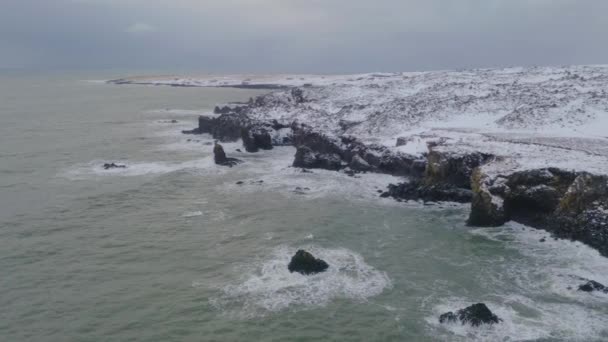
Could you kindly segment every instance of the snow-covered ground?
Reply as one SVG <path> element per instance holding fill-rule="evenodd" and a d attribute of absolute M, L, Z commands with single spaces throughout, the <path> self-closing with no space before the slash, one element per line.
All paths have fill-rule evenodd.
<path fill-rule="evenodd" d="M 608 174 L 608 66 L 573 66 L 569 67 L 545 67 L 399 73 L 388 73 L 330 76 L 314 75 L 282 75 L 262 76 L 242 75 L 215 77 L 139 77 L 123 79 L 126 83 L 141 84 L 195 86 L 228 86 L 259 85 L 301 87 L 306 102 L 297 104 L 290 89 L 278 90 L 266 95 L 264 104 L 249 111 L 248 115 L 261 119 L 275 119 L 285 122 L 300 121 L 332 135 L 352 135 L 368 143 L 381 144 L 405 153 L 416 154 L 427 152 L 427 143 L 433 141 L 441 144 L 441 149 L 457 152 L 476 151 L 507 157 L 501 164 L 500 171 L 545 167 L 556 167 Z M 401 137 L 405 144 L 397 147 L 397 139 Z"/>

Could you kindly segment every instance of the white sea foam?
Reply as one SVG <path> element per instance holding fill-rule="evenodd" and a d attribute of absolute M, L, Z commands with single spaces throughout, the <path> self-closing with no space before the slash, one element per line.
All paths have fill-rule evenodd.
<path fill-rule="evenodd" d="M 502 227 L 475 229 L 472 233 L 496 241 L 505 243 L 505 248 L 515 249 L 522 257 L 513 256 L 501 264 L 497 264 L 494 274 L 487 275 L 487 281 L 497 284 L 504 282 L 515 283 L 509 293 L 502 292 L 497 288 L 497 292 L 482 298 L 445 298 L 433 308 L 433 313 L 425 319 L 435 334 L 441 340 L 472 341 L 519 341 L 538 340 L 579 341 L 608 341 L 608 295 L 599 292 L 589 293 L 578 291 L 578 286 L 586 282 L 584 279 L 591 279 L 608 284 L 608 262 L 598 252 L 579 242 L 552 239 L 547 232 L 530 228 L 519 224 L 510 223 Z M 457 310 L 468 306 L 478 301 L 482 301 L 504 321 L 499 324 L 474 328 L 468 325 L 454 324 L 439 324 L 438 316 L 444 312 Z"/>
<path fill-rule="evenodd" d="M 202 173 L 209 174 L 221 174 L 227 172 L 226 168 L 215 165 L 212 157 L 205 158 L 181 162 L 172 163 L 168 162 L 133 162 L 126 160 L 113 160 L 116 164 L 125 165 L 125 168 L 104 169 L 103 165 L 108 161 L 96 160 L 86 163 L 77 165 L 61 173 L 60 175 L 69 179 L 76 180 L 88 179 L 98 177 L 118 176 L 123 177 L 128 177 L 160 174 L 164 174 L 182 170 L 187 170 L 198 174 Z"/>
<path fill-rule="evenodd" d="M 188 211 L 190 212 L 186 212 L 181 216 L 186 218 L 202 216 L 203 214 L 203 212 L 201 211 Z"/>
<path fill-rule="evenodd" d="M 597 251 L 580 242 L 564 240 L 553 240 L 548 232 L 531 228 L 515 223 L 510 223 L 502 227 L 477 229 L 471 232 L 496 241 L 507 242 L 506 247 L 515 249 L 526 257 L 526 265 L 521 265 L 515 263 L 508 265 L 509 273 L 520 287 L 525 288 L 538 294 L 545 294 L 549 292 L 566 300 L 573 301 L 583 304 L 603 303 L 603 305 L 608 305 L 608 294 L 597 292 L 591 294 L 577 291 L 578 286 L 586 282 L 585 279 L 591 279 L 608 285 L 608 260 Z M 539 241 L 544 238 L 544 242 Z"/>
<path fill-rule="evenodd" d="M 218 190 L 231 193 L 236 191 L 254 193 L 260 191 L 260 185 L 263 190 L 280 193 L 286 196 L 312 200 L 329 196 L 339 196 L 348 198 L 352 200 L 364 200 L 393 205 L 400 204 L 393 200 L 379 198 L 377 190 L 384 189 L 391 183 L 402 182 L 402 178 L 389 175 L 372 173 L 362 174 L 352 177 L 340 172 L 318 169 L 314 169 L 309 173 L 305 173 L 299 168 L 292 167 L 295 151 L 295 147 L 277 147 L 270 151 L 262 151 L 255 154 L 242 153 L 242 155 L 233 154 L 237 157 L 247 161 L 247 165 L 239 168 L 247 172 L 242 185 L 237 185 L 232 182 L 218 185 Z"/>
<path fill-rule="evenodd" d="M 449 298 L 433 308 L 433 313 L 425 319 L 432 328 L 433 333 L 439 340 L 462 341 L 531 341 L 540 340 L 563 341 L 605 341 L 608 336 L 608 317 L 604 314 L 574 304 L 556 303 L 537 303 L 525 297 L 514 295 L 501 302 L 495 301 L 484 301 L 493 312 L 503 320 L 498 324 L 475 327 L 458 323 L 440 324 L 437 318 L 440 314 L 466 307 L 474 303 L 464 298 Z"/>
<path fill-rule="evenodd" d="M 225 286 L 220 296 L 211 300 L 213 305 L 227 313 L 248 316 L 261 316 L 287 309 L 299 310 L 328 305 L 331 301 L 338 298 L 343 298 L 359 301 L 364 301 L 370 297 L 376 296 L 392 286 L 389 277 L 384 272 L 380 271 L 365 263 L 363 257 L 352 251 L 342 248 L 330 249 L 313 246 L 304 246 L 307 250 L 317 257 L 327 261 L 330 266 L 327 271 L 319 274 L 306 276 L 296 273 L 290 273 L 287 268 L 289 261 L 297 249 L 284 246 L 276 249 L 267 260 L 249 265 L 242 282 Z"/>

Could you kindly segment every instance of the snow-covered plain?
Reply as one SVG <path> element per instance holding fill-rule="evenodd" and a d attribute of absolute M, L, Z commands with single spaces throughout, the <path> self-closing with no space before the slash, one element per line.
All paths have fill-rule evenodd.
<path fill-rule="evenodd" d="M 279 89 L 266 94 L 264 104 L 248 111 L 248 115 L 260 119 L 276 119 L 283 122 L 299 121 L 334 136 L 352 135 L 367 143 L 382 144 L 402 153 L 417 154 L 427 152 L 427 142 L 439 143 L 439 149 L 454 152 L 480 151 L 504 157 L 500 162 L 499 172 L 544 167 L 555 167 L 603 174 L 608 173 L 608 66 L 573 66 L 569 67 L 544 67 L 398 73 L 379 73 L 331 76 L 327 75 L 270 75 L 264 76 L 242 75 L 215 77 L 138 77 L 123 79 L 119 83 L 205 87 L 236 86 L 301 87 L 305 102 L 294 101 L 291 89 Z M 404 138 L 405 145 L 396 146 L 397 138 Z"/>

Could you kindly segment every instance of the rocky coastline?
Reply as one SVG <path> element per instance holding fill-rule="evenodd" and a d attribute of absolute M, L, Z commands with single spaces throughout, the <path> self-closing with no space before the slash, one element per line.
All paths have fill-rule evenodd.
<path fill-rule="evenodd" d="M 260 96 L 244 104 L 216 107 L 213 115 L 201 115 L 197 127 L 183 134 L 209 134 L 222 143 L 242 140 L 244 149 L 251 153 L 271 149 L 275 146 L 292 145 L 297 148 L 292 166 L 305 169 L 323 169 L 341 172 L 353 176 L 361 172 L 384 173 L 404 177 L 404 183 L 390 185 L 379 196 L 393 198 L 399 201 L 418 200 L 429 202 L 452 201 L 462 203 L 472 203 L 468 223 L 473 226 L 499 226 L 511 220 L 550 232 L 556 238 L 569 239 L 582 242 L 596 249 L 604 256 L 608 256 L 608 176 L 557 168 L 538 168 L 521 171 L 512 171 L 499 168 L 505 157 L 477 151 L 454 152 L 439 141 L 427 142 L 428 152 L 421 155 L 414 155 L 397 151 L 382 145 L 365 143 L 353 135 L 330 135 L 322 130 L 296 120 L 289 122 L 256 118 L 255 112 L 273 107 L 272 96 Z M 291 98 L 287 101 L 295 104 L 307 102 L 301 89 L 294 88 L 287 92 Z"/>

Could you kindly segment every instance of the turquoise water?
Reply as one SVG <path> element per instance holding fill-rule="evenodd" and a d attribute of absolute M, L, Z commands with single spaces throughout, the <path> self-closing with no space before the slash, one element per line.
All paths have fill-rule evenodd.
<path fill-rule="evenodd" d="M 380 175 L 366 175 L 358 179 L 325 170 L 306 175 L 289 167 L 295 151 L 290 146 L 256 154 L 237 153 L 238 143 L 224 144 L 227 154 L 243 159 L 246 163 L 231 169 L 214 166 L 211 155 L 211 136 L 181 136 L 180 130 L 194 127 L 197 113 L 211 110 L 216 103 L 242 101 L 261 93 L 245 90 L 115 86 L 86 80 L 105 77 L 85 75 L 63 76 L 7 76 L 0 78 L 0 306 L 0 339 L 7 341 L 402 341 L 608 341 L 608 296 L 583 294 L 567 288 L 579 285 L 578 275 L 608 283 L 608 263 L 594 251 L 578 243 L 540 239 L 548 234 L 514 224 L 492 229 L 473 229 L 463 225 L 469 210 L 464 206 L 399 203 L 377 197 L 377 190 L 398 179 Z M 438 314 L 483 301 L 505 321 L 498 326 L 478 328 L 438 324 Z M 289 273 L 285 267 L 296 249 L 304 247 L 331 264 L 328 272 L 309 277 Z M 103 170 L 103 162 L 126 163 L 127 169 Z M 294 192 L 295 187 L 310 188 L 302 194 Z"/>

